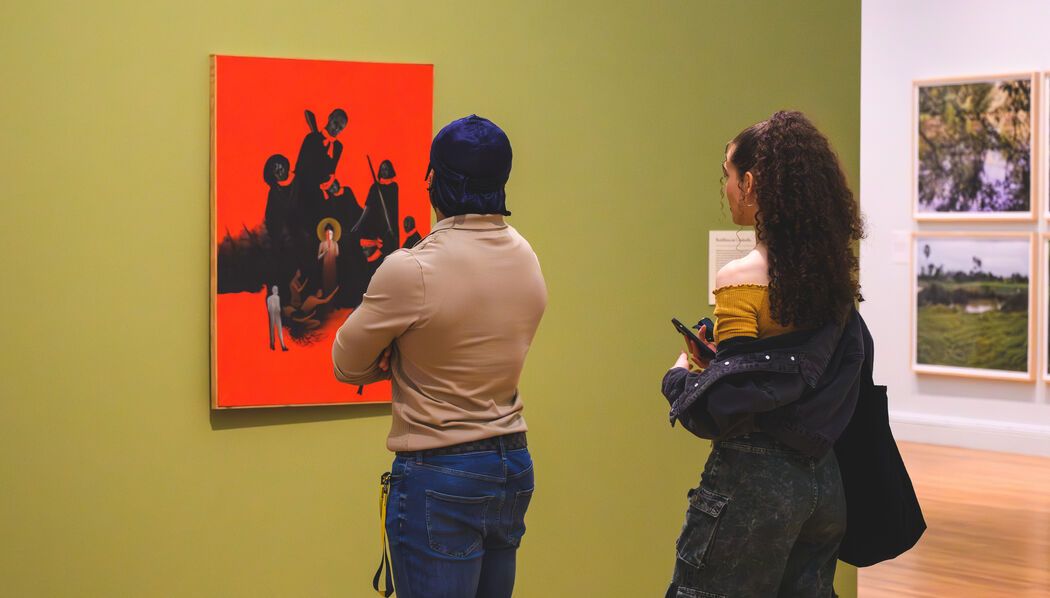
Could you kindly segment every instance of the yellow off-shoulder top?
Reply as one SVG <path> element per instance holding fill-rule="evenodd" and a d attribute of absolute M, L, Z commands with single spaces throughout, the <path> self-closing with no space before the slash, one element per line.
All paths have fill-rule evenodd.
<path fill-rule="evenodd" d="M 741 336 L 766 338 L 794 331 L 795 327 L 783 326 L 772 319 L 770 312 L 769 290 L 768 285 L 752 284 L 733 284 L 714 289 L 715 301 L 715 323 L 714 338 L 716 343 L 729 338 Z"/>

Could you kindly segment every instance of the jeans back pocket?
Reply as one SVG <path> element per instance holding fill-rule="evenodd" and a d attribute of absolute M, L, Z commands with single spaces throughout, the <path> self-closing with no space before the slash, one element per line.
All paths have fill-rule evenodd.
<path fill-rule="evenodd" d="M 703 568 L 710 546 L 718 526 L 719 518 L 730 499 L 700 487 L 690 493 L 690 501 L 686 516 L 686 521 L 676 545 L 677 556 L 682 561 L 696 568 Z"/>
<path fill-rule="evenodd" d="M 493 500 L 494 496 L 462 497 L 444 494 L 431 490 L 426 490 L 426 520 L 430 549 L 445 555 L 460 558 L 466 557 L 481 549 L 486 530 L 485 523 L 489 504 Z"/>
<path fill-rule="evenodd" d="M 513 503 L 508 536 L 509 543 L 516 547 L 519 546 L 526 529 L 524 521 L 524 517 L 529 505 L 535 488 L 530 488 L 516 493 Z"/>

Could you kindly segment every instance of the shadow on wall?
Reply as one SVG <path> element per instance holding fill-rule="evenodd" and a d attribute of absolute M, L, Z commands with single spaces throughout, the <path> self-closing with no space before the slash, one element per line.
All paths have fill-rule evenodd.
<path fill-rule="evenodd" d="M 313 406 L 211 410 L 210 421 L 213 430 L 224 430 L 264 426 L 309 423 L 324 421 L 349 420 L 377 417 L 389 418 L 391 414 L 391 405 L 387 403 L 370 405 Z"/>

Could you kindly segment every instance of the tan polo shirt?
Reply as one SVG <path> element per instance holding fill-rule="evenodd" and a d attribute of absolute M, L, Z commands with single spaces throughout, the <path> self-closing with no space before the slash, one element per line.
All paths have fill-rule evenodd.
<path fill-rule="evenodd" d="M 499 215 L 466 215 L 447 218 L 437 223 L 430 234 L 411 249 L 400 249 L 387 257 L 372 278 L 361 304 L 339 328 L 332 350 L 336 379 L 353 384 L 363 384 L 392 379 L 393 419 L 386 447 L 393 451 L 420 450 L 440 447 L 526 430 L 518 384 L 527 353 L 545 308 L 547 291 L 537 258 L 528 242 Z M 384 348 L 393 345 L 389 371 L 379 370 L 378 361 Z"/>

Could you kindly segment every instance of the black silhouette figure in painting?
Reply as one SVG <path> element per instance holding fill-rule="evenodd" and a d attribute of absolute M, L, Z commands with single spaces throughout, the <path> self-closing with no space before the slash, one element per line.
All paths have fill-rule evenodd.
<path fill-rule="evenodd" d="M 374 181 L 367 195 L 363 214 L 353 229 L 362 239 L 361 245 L 372 266 L 373 273 L 384 257 L 399 248 L 399 236 L 397 231 L 398 215 L 398 183 L 393 179 L 397 176 L 390 160 L 384 160 L 380 165 L 378 174 L 374 174 Z"/>
<path fill-rule="evenodd" d="M 292 183 L 293 216 L 300 233 L 312 235 L 314 229 L 321 218 L 324 205 L 324 196 L 321 187 L 334 174 L 343 149 L 342 143 L 336 139 L 348 124 L 347 114 L 341 109 L 335 109 L 329 116 L 327 124 L 323 130 L 317 130 L 315 118 L 310 111 L 306 111 L 306 119 L 311 131 L 304 137 L 295 165 L 295 177 Z"/>
<path fill-rule="evenodd" d="M 361 217 L 363 210 L 358 203 L 352 190 L 348 187 L 341 185 L 338 179 L 333 178 L 325 190 L 325 208 L 321 216 L 335 218 L 343 229 L 344 233 L 353 227 Z"/>
<path fill-rule="evenodd" d="M 414 218 L 411 216 L 406 216 L 403 223 L 403 227 L 406 237 L 402 247 L 407 249 L 415 246 L 423 238 L 416 229 L 416 224 Z"/>
<path fill-rule="evenodd" d="M 340 307 L 358 307 L 369 282 L 370 269 L 360 248 L 360 235 L 351 230 L 364 212 L 351 189 L 341 185 L 335 177 L 325 190 L 326 202 L 325 216 L 336 220 L 341 228 L 342 234 L 338 244 L 345 250 L 340 252 L 336 261 L 338 279 L 341 290 L 333 302 Z"/>
<path fill-rule="evenodd" d="M 280 184 L 289 178 L 290 168 L 288 159 L 280 154 L 274 154 L 267 159 L 264 165 L 263 179 L 269 187 L 264 219 L 267 232 L 272 247 L 279 250 L 284 247 L 288 239 L 288 232 L 287 227 L 290 209 L 290 186 Z"/>

